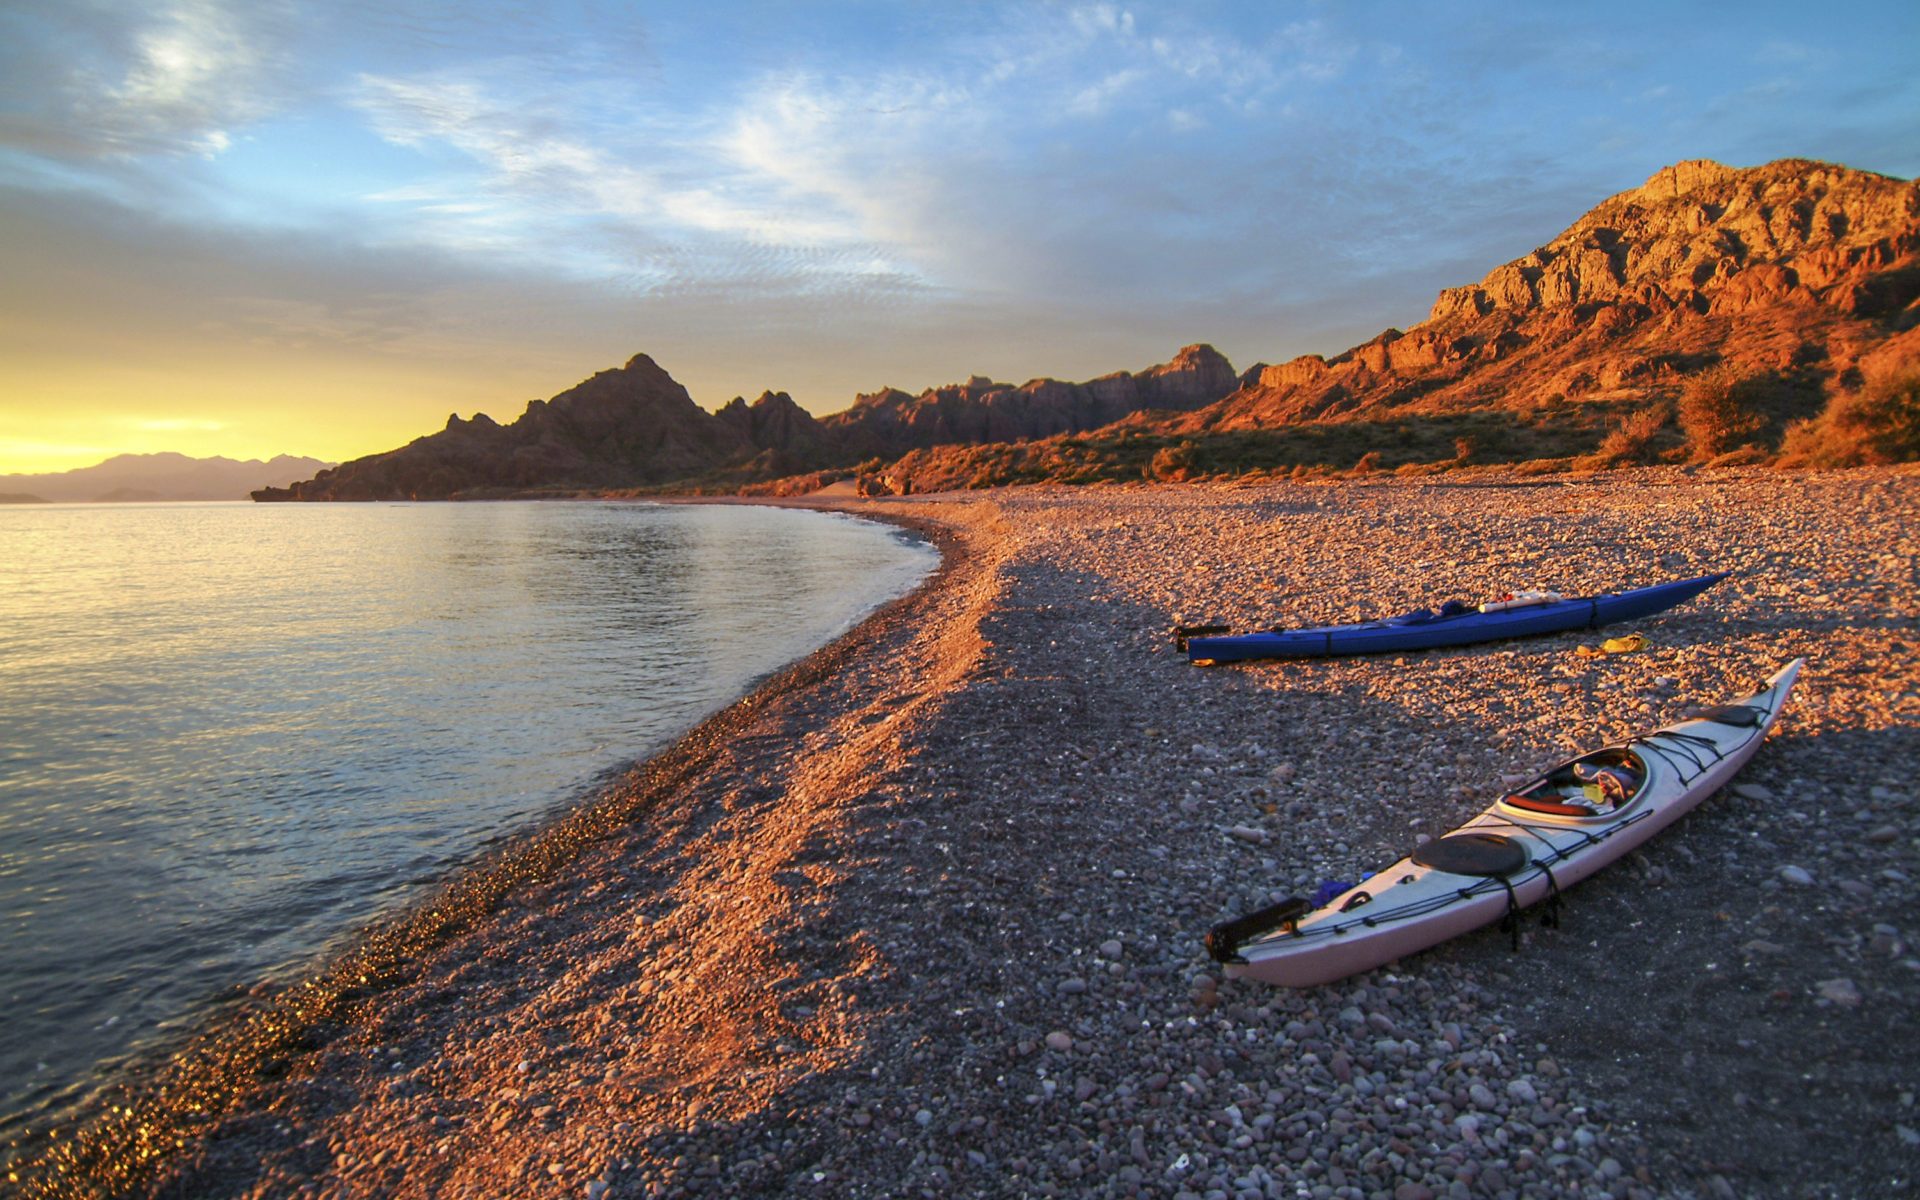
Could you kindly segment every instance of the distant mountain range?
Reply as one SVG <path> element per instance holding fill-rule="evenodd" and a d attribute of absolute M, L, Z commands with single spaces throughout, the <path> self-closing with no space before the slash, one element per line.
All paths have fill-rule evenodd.
<path fill-rule="evenodd" d="M 1674 402 L 1699 382 L 1717 377 L 1745 410 L 1728 423 L 1758 456 L 1879 376 L 1920 369 L 1920 184 L 1804 159 L 1744 169 L 1703 161 L 1681 162 L 1596 207 L 1553 241 L 1467 285 L 1442 291 L 1427 320 L 1326 358 L 1315 354 L 1238 373 L 1210 346 L 1190 346 L 1165 365 L 1076 384 L 1043 379 L 1016 386 L 979 378 L 913 395 L 890 389 L 857 398 L 851 408 L 817 420 L 780 392 L 706 413 L 645 354 L 542 402 L 506 426 L 480 414 L 399 448 L 253 494 L 263 500 L 446 498 L 618 489 L 804 491 L 853 473 L 864 491 L 918 491 L 1019 482 L 1166 479 L 1287 469 L 1440 468 L 1537 459 L 1553 466 L 1670 457 L 1688 435 Z"/>
<path fill-rule="evenodd" d="M 0 475 L 0 503 L 245 500 L 253 490 L 305 478 L 332 465 L 318 459 L 281 455 L 269 460 L 234 460 L 226 457 L 194 458 L 177 453 L 121 454 L 94 466 L 56 473 Z"/>

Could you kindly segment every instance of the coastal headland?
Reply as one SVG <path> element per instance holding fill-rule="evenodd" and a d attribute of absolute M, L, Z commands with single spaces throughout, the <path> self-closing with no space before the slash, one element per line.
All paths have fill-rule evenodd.
<path fill-rule="evenodd" d="M 571 818 L 508 843 L 419 907 L 366 932 L 341 958 L 231 1014 L 25 1166 L 26 1196 L 743 1196 L 1778 1197 L 1900 1195 L 1920 1169 L 1920 958 L 1913 946 L 1920 808 L 1920 471 L 1899 467 L 1823 473 L 1661 468 L 1545 478 L 1506 474 L 1019 489 L 814 503 L 913 525 L 942 545 L 944 564 L 928 584 L 731 707 Z M 1527 920 L 1517 951 L 1493 928 L 1339 984 L 1297 992 L 1222 979 L 1199 939 L 1221 917 L 1383 867 L 1534 770 L 1743 691 L 1800 654 L 1810 662 L 1784 723 L 1735 783 L 1645 848 L 1570 891 L 1558 930 Z M 1592 633 L 1402 656 L 1196 670 L 1170 644 L 1169 625 L 1211 620 L 1246 628 L 1346 621 L 1535 586 L 1584 595 L 1715 570 L 1734 574 L 1699 600 L 1640 624 L 1645 651 L 1585 657 Z"/>

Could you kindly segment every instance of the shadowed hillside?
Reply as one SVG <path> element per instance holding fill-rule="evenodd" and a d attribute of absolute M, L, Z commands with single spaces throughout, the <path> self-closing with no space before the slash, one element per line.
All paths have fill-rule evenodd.
<path fill-rule="evenodd" d="M 1239 383 L 1226 359 L 1206 345 L 1183 349 L 1171 362 L 1135 374 L 1121 372 L 1079 385 L 1044 378 L 1016 387 L 981 378 L 912 396 L 891 388 L 863 397 L 850 409 L 818 421 L 783 393 L 766 393 L 751 404 L 738 397 L 713 415 L 699 408 L 677 382 L 645 355 L 637 355 L 621 369 L 604 371 L 548 401 L 534 400 L 520 418 L 504 427 L 482 414 L 466 421 L 451 415 L 445 428 L 395 451 L 348 462 L 307 482 L 254 492 L 255 500 L 377 500 L 499 496 L 554 491 L 658 489 L 696 485 L 727 491 L 744 484 L 909 452 L 917 447 L 1029 439 L 1096 428 L 1149 405 L 1180 410 L 1201 407 L 1232 391 Z"/>

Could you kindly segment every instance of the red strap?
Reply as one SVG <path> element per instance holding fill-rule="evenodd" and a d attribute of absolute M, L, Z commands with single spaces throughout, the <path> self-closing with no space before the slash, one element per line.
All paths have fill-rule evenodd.
<path fill-rule="evenodd" d="M 1599 815 L 1591 809 L 1581 806 L 1537 799 L 1512 793 L 1504 798 L 1502 802 L 1515 807 L 1556 815 L 1587 817 Z"/>

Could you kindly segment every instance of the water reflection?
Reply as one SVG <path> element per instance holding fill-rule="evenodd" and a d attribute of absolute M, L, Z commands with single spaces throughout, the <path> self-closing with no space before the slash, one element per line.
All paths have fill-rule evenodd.
<path fill-rule="evenodd" d="M 0 1113 L 20 1114 L 210 996 L 302 958 L 488 838 L 581 795 L 610 768 L 651 751 L 924 575 L 933 555 L 882 527 L 815 514 L 737 507 L 568 504 L 53 506 L 0 510 L 0 999 L 8 1008 L 0 1045 Z"/>

